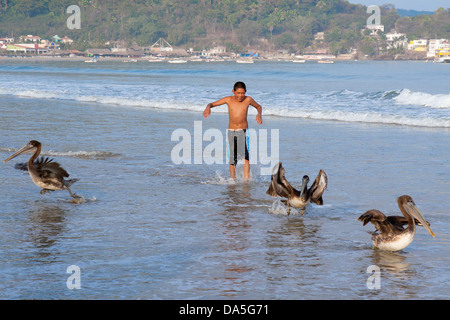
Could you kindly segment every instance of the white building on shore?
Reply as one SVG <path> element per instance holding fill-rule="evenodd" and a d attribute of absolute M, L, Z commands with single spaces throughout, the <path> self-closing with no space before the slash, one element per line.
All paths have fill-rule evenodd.
<path fill-rule="evenodd" d="M 434 58 L 436 54 L 436 51 L 444 49 L 450 49 L 450 44 L 448 40 L 449 39 L 431 39 L 430 41 L 429 39 L 427 54 L 427 58 Z"/>
<path fill-rule="evenodd" d="M 160 53 L 169 52 L 173 52 L 173 47 L 164 39 L 163 38 L 159 38 L 150 48 L 150 51 L 154 53 Z"/>
<path fill-rule="evenodd" d="M 29 42 L 38 43 L 42 40 L 41 39 L 39 36 L 27 35 L 25 36 L 20 36 L 19 40 L 23 41 L 24 42 Z"/>
<path fill-rule="evenodd" d="M 388 49 L 395 48 L 403 47 L 406 48 L 408 43 L 406 34 L 402 33 L 399 33 L 395 30 L 388 33 L 386 33 L 386 37 L 387 47 Z"/>
<path fill-rule="evenodd" d="M 421 51 L 427 51 L 427 47 L 428 41 L 427 39 L 418 39 L 416 40 L 410 41 L 407 48 L 408 50 Z"/>
<path fill-rule="evenodd" d="M 373 36 L 374 36 L 379 33 L 377 32 L 379 31 L 383 33 L 384 31 L 384 25 L 380 24 L 375 24 L 371 25 L 366 25 L 366 27 L 365 28 L 371 31 L 370 35 Z"/>
<path fill-rule="evenodd" d="M 0 38 L 0 44 L 14 43 L 14 38 L 6 37 L 2 38 Z"/>

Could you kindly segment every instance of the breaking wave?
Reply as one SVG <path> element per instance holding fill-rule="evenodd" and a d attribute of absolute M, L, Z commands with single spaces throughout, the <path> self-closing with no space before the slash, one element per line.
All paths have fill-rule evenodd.
<path fill-rule="evenodd" d="M 404 105 L 417 105 L 434 108 L 445 109 L 450 108 L 450 94 L 430 94 L 422 92 L 417 92 L 411 91 L 407 89 L 403 89 L 397 96 L 393 98 L 396 103 Z"/>
<path fill-rule="evenodd" d="M 98 160 L 120 156 L 120 154 L 110 152 L 100 151 L 73 151 L 61 152 L 49 150 L 47 151 L 43 150 L 40 154 L 40 156 L 59 157 L 70 157 L 86 159 L 93 159 Z M 20 149 L 17 148 L 5 147 L 0 147 L 0 152 L 13 153 Z"/>
<path fill-rule="evenodd" d="M 351 122 L 374 123 L 443 128 L 450 128 L 450 116 L 446 111 L 450 106 L 450 94 L 431 94 L 403 89 L 396 90 L 373 92 L 358 92 L 347 90 L 313 93 L 288 93 L 287 97 L 271 98 L 267 101 L 263 101 L 264 115 L 268 115 L 291 118 L 297 118 Z M 65 90 L 45 91 L 47 90 L 10 88 L 0 87 L 0 95 L 11 95 L 24 98 L 66 100 L 136 108 L 147 108 L 165 110 L 184 110 L 196 112 L 202 112 L 206 103 L 200 103 L 194 96 L 183 99 L 186 95 L 182 88 L 179 92 L 171 92 L 165 96 L 164 92 L 153 96 L 149 100 L 150 93 L 143 92 L 138 93 L 130 91 L 115 92 L 106 90 L 105 95 L 72 93 Z M 226 108 L 219 108 L 213 112 L 226 113 Z M 255 114 L 252 107 L 248 114 Z M 278 105 L 274 105 L 274 100 L 279 101 Z M 81 153 L 80 157 L 90 157 Z"/>
<path fill-rule="evenodd" d="M 48 151 L 44 151 L 40 154 L 43 156 L 64 157 L 72 157 L 86 159 L 94 159 L 99 160 L 103 159 L 117 157 L 121 155 L 119 154 L 110 152 L 100 151 L 77 151 L 59 152 L 50 150 Z"/>
<path fill-rule="evenodd" d="M 336 111 L 314 111 L 298 110 L 289 112 L 290 117 L 317 120 L 327 120 L 334 121 L 353 122 L 387 124 L 428 127 L 433 127 L 450 128 L 450 119 L 442 119 L 427 117 L 420 118 L 398 115 L 389 115 L 373 112 L 358 112 Z M 277 116 L 283 116 L 283 114 L 277 110 L 273 110 L 270 114 Z M 266 115 L 269 114 L 266 109 Z"/>

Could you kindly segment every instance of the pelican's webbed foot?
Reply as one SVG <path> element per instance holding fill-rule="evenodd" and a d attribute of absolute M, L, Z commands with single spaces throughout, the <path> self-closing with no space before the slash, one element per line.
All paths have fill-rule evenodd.
<path fill-rule="evenodd" d="M 72 198 L 73 197 L 75 199 L 79 199 L 83 197 L 77 195 L 76 193 L 72 193 L 70 189 L 68 187 L 66 188 Z"/>
<path fill-rule="evenodd" d="M 54 190 L 46 189 L 42 189 L 40 192 L 41 195 L 43 195 L 47 193 L 51 193 L 49 192 Z"/>

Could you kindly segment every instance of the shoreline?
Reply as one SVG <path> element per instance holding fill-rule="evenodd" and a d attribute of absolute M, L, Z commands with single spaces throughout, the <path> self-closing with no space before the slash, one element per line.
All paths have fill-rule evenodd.
<path fill-rule="evenodd" d="M 153 62 L 167 62 L 171 60 L 184 60 L 187 62 L 235 62 L 240 58 L 224 58 L 220 57 L 214 58 L 206 58 L 200 59 L 197 57 L 187 57 L 179 56 L 167 57 L 160 59 L 155 59 L 149 56 L 150 57 L 99 57 L 97 61 L 113 61 L 126 62 L 130 63 L 143 61 L 150 62 L 149 60 L 155 60 Z M 0 60 L 36 61 L 53 61 L 57 60 L 62 61 L 81 61 L 92 60 L 94 57 L 80 56 L 71 57 L 67 56 L 48 56 L 44 55 L 22 56 L 6 56 L 0 55 Z M 334 62 L 357 61 L 405 61 L 434 62 L 434 59 L 420 58 L 422 59 L 414 58 L 402 58 L 404 57 L 389 59 L 385 57 L 360 59 L 356 58 L 341 58 L 337 57 L 335 58 L 326 58 L 320 59 L 314 58 L 306 59 L 302 59 L 304 63 L 317 62 L 322 60 L 326 60 Z M 253 60 L 255 62 L 259 61 L 270 62 L 298 62 L 300 59 L 293 56 L 288 57 L 259 57 Z"/>

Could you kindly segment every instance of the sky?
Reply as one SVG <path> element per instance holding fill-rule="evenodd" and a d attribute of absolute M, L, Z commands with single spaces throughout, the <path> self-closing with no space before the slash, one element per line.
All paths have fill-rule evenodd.
<path fill-rule="evenodd" d="M 446 8 L 450 8 L 450 0 L 348 0 L 349 3 L 356 4 L 361 4 L 366 6 L 373 5 L 382 5 L 388 3 L 393 4 L 398 9 L 405 9 L 421 11 L 431 11 L 433 12 L 440 7 Z"/>

